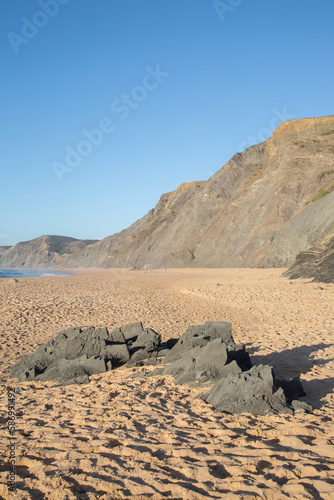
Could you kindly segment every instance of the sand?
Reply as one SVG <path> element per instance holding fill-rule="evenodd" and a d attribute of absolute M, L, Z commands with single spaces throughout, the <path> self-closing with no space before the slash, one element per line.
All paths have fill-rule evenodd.
<path fill-rule="evenodd" d="M 334 367 L 334 284 L 319 285 L 302 279 L 291 282 L 281 276 L 281 269 L 156 270 L 146 271 L 114 270 L 83 270 L 79 276 L 8 279 L 0 279 L 0 350 L 2 395 L 1 402 L 1 453 L 8 457 L 7 404 L 7 387 L 17 387 L 21 391 L 16 395 L 15 453 L 17 493 L 8 493 L 6 482 L 7 465 L 1 464 L 0 494 L 3 498 L 64 499 L 121 499 L 125 498 L 174 499 L 334 499 L 333 395 Z M 163 377 L 127 379 L 136 369 L 121 369 L 91 377 L 89 385 L 61 386 L 57 383 L 17 382 L 10 379 L 9 367 L 23 355 L 29 353 L 64 329 L 76 325 L 117 326 L 139 321 L 161 333 L 164 340 L 181 335 L 189 324 L 196 325 L 208 321 L 231 321 L 235 340 L 246 344 L 254 362 L 271 364 L 278 376 L 292 377 L 300 374 L 307 396 L 304 400 L 314 407 L 314 414 L 299 412 L 292 416 L 273 416 L 231 415 L 216 411 L 197 397 L 198 389 L 177 385 L 171 376 Z"/>

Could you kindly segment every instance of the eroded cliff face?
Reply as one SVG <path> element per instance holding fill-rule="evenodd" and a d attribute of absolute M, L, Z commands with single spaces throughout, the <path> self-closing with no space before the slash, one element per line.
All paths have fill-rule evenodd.
<path fill-rule="evenodd" d="M 70 267 L 83 266 L 122 267 L 134 266 L 141 267 L 182 267 L 289 266 L 299 252 L 321 241 L 326 235 L 334 232 L 334 169 L 334 116 L 296 120 L 282 123 L 268 140 L 237 154 L 222 168 L 207 181 L 184 183 L 173 192 L 162 195 L 156 207 L 130 227 L 121 232 L 67 254 L 57 256 L 58 264 Z M 0 259 L 0 265 L 4 267 L 5 252 Z M 13 259 L 13 268 L 21 261 Z M 15 246 L 7 252 L 15 252 Z"/>
<path fill-rule="evenodd" d="M 11 248 L 11 246 L 0 246 L 0 256 L 5 252 Z"/>
<path fill-rule="evenodd" d="M 281 124 L 270 139 L 235 155 L 229 162 L 206 182 L 184 184 L 172 193 L 163 194 L 156 208 L 125 231 L 110 237 L 84 250 L 82 254 L 84 265 L 121 266 L 183 266 L 206 267 L 259 266 L 288 266 L 299 251 L 321 239 L 327 234 L 334 231 L 333 192 L 321 199 L 313 201 L 320 194 L 330 190 L 334 182 L 334 174 L 322 174 L 334 168 L 334 134 L 320 135 L 334 130 L 334 117 L 321 118 L 298 120 Z"/>
<path fill-rule="evenodd" d="M 334 233 L 326 237 L 321 244 L 316 247 L 312 247 L 305 251 L 300 252 L 297 256 L 295 261 L 292 266 L 282 275 L 291 279 L 302 278 L 313 278 L 313 281 L 328 283 L 334 283 Z"/>
<path fill-rule="evenodd" d="M 95 243 L 98 240 L 78 240 L 74 238 L 59 236 L 50 236 L 44 235 L 32 240 L 21 242 L 7 249 L 0 257 L 0 266 L 3 268 L 12 268 L 23 267 L 32 268 L 55 267 L 62 266 L 72 254 L 77 254 L 88 245 Z"/>

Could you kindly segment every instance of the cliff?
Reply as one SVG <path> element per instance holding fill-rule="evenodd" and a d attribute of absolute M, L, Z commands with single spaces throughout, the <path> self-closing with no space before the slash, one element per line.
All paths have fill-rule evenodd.
<path fill-rule="evenodd" d="M 98 240 L 79 240 L 74 238 L 59 236 L 50 236 L 44 235 L 32 240 L 18 243 L 12 247 L 8 247 L 0 257 L 0 266 L 3 268 L 12 268 L 23 267 L 32 268 L 55 267 L 61 266 L 73 254 L 79 254 L 81 250 L 87 246 L 96 242 Z"/>
<path fill-rule="evenodd" d="M 142 267 L 233 267 L 248 266 L 285 267 L 290 266 L 299 252 L 320 243 L 326 235 L 334 233 L 334 131 L 334 116 L 318 118 L 302 119 L 282 123 L 268 140 L 237 154 L 223 167 L 207 181 L 191 182 L 180 185 L 175 191 L 162 195 L 156 207 L 124 231 L 95 242 L 68 244 L 48 253 L 31 244 L 23 254 L 19 243 L 0 255 L 0 266 L 5 267 L 57 265 L 72 267 L 82 266 L 125 267 L 133 266 Z"/>

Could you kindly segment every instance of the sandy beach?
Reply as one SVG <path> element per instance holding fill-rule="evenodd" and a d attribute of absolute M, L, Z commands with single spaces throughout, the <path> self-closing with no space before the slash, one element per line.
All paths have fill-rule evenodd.
<path fill-rule="evenodd" d="M 334 284 L 318 284 L 302 279 L 294 281 L 281 277 L 283 269 L 193 269 L 134 271 L 119 269 L 103 270 L 89 269 L 75 276 L 10 279 L 0 279 L 0 350 L 2 395 L 1 402 L 1 455 L 8 457 L 7 406 L 7 387 L 19 388 L 16 398 L 15 462 L 17 470 L 17 493 L 8 493 L 6 483 L 7 465 L 1 464 L 0 496 L 4 498 L 69 500 L 74 499 L 203 499 L 305 499 L 328 500 L 334 498 L 334 395 Z M 176 384 L 172 376 L 128 379 L 138 368 L 124 368 L 91 377 L 89 385 L 62 386 L 54 382 L 17 382 L 10 379 L 10 366 L 61 331 L 73 326 L 119 326 L 139 321 L 161 333 L 163 340 L 179 337 L 189 325 L 198 325 L 208 321 L 231 321 L 235 341 L 245 343 L 254 363 L 271 364 L 278 377 L 289 378 L 300 375 L 307 396 L 303 400 L 312 405 L 315 410 L 311 415 L 300 411 L 292 415 L 256 417 L 248 414 L 232 415 L 216 411 L 196 396 L 200 390 Z"/>

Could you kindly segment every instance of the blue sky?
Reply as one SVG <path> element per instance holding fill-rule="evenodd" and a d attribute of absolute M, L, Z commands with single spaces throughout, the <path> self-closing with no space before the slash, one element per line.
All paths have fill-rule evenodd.
<path fill-rule="evenodd" d="M 282 120 L 333 114 L 334 51 L 333 34 L 334 4 L 332 0 L 324 0 L 320 3 L 309 0 L 224 0 L 218 1 L 202 0 L 2 0 L 0 8 L 0 46 L 3 70 L 0 85 L 2 127 L 0 245 L 9 245 L 45 234 L 55 234 L 84 238 L 101 238 L 122 230 L 154 207 L 162 193 L 174 190 L 181 182 L 207 179 L 227 162 L 236 152 L 264 139 Z"/>

